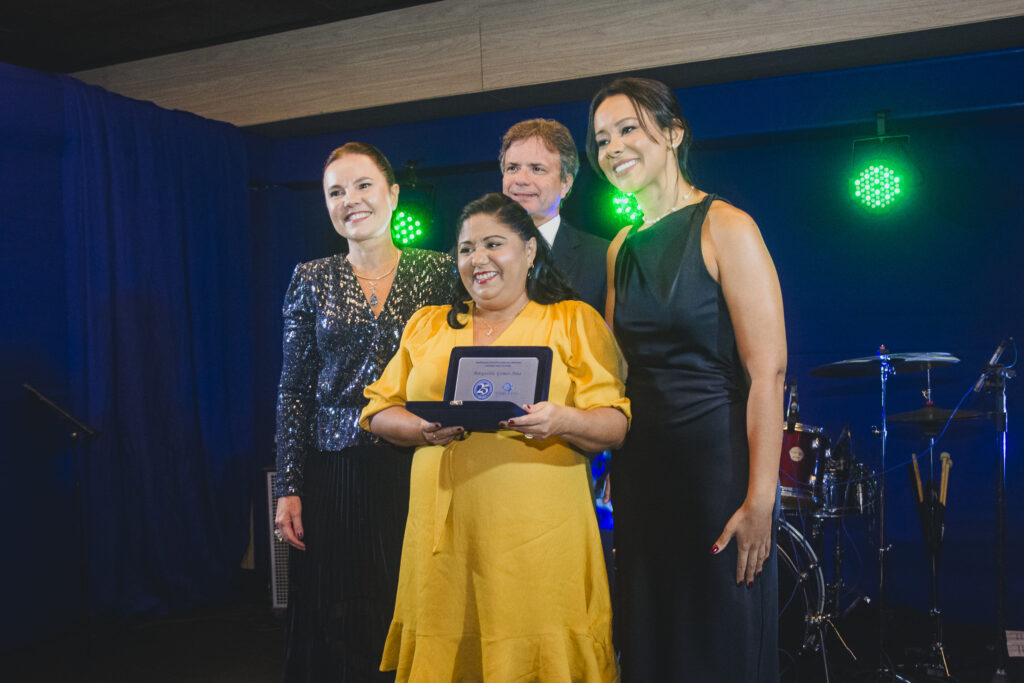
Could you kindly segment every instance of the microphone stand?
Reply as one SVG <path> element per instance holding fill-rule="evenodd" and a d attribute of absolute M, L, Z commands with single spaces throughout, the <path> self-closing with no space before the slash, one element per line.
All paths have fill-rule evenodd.
<path fill-rule="evenodd" d="M 43 405 L 59 417 L 68 429 L 68 433 L 73 445 L 73 460 L 74 464 L 73 481 L 75 507 L 78 511 L 78 549 L 80 592 L 80 597 L 78 606 L 80 626 L 84 628 L 86 637 L 85 666 L 85 680 L 90 680 L 91 670 L 90 660 L 91 644 L 91 612 L 88 581 L 88 552 L 86 532 L 86 511 L 82 490 L 82 472 L 85 453 L 90 441 L 99 437 L 100 432 L 66 410 L 32 386 L 26 383 L 21 386 Z"/>
<path fill-rule="evenodd" d="M 991 364 L 983 371 L 984 391 L 997 394 L 999 398 L 998 411 L 992 414 L 996 425 L 999 460 L 997 464 L 996 477 L 996 543 L 995 547 L 996 575 L 995 669 L 991 683 L 1005 683 L 1008 679 L 1008 655 L 1006 635 L 1006 537 L 1006 502 L 1005 475 L 1007 455 L 1008 406 L 1007 401 L 1007 380 L 1012 379 L 1016 372 L 998 364 Z"/>

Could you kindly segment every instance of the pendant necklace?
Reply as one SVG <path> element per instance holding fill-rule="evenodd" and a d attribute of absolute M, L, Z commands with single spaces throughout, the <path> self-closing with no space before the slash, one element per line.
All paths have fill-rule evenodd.
<path fill-rule="evenodd" d="M 376 282 L 385 278 L 395 272 L 400 261 L 401 255 L 399 257 L 391 268 L 385 273 L 376 277 L 367 277 L 359 274 L 355 269 L 347 255 L 345 261 L 348 262 L 353 273 L 358 279 L 369 282 L 371 292 L 368 301 L 372 309 L 377 307 L 379 303 L 376 291 Z"/>
<path fill-rule="evenodd" d="M 514 315 L 503 320 L 496 321 L 497 325 L 515 320 L 529 302 L 529 299 Z M 479 322 L 484 325 L 487 329 L 485 336 L 491 337 L 496 328 L 483 319 L 479 319 Z M 474 321 L 478 320 L 475 311 L 474 313 Z"/>

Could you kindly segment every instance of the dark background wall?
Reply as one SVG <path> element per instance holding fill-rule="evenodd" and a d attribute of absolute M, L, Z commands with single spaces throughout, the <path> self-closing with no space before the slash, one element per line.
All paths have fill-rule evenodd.
<path fill-rule="evenodd" d="M 947 351 L 961 358 L 960 364 L 933 373 L 936 405 L 952 409 L 969 388 L 1000 337 L 1023 333 L 1024 301 L 1018 258 L 1023 246 L 1024 52 L 1016 51 L 721 84 L 678 91 L 695 133 L 694 167 L 697 185 L 732 201 L 757 219 L 778 268 L 785 299 L 791 374 L 800 384 L 804 421 L 835 433 L 850 422 L 856 457 L 878 470 L 879 446 L 869 429 L 880 422 L 878 381 L 816 379 L 807 373 L 819 364 L 873 354 L 881 343 L 894 351 Z M 26 640 L 70 623 L 79 593 L 73 551 L 77 526 L 71 487 L 71 457 L 55 425 L 29 402 L 19 384 L 29 382 L 59 398 L 68 398 L 67 291 L 60 185 L 63 113 L 60 97 L 46 75 L 19 70 L 3 73 L 4 104 L 0 104 L 0 186 L 4 248 L 0 400 L 5 438 L 3 472 L 9 514 L 17 517 L 18 552 L 4 566 L 4 584 L 19 586 L 10 596 L 3 642 Z M 330 228 L 318 184 L 322 162 L 332 148 L 352 139 L 377 144 L 400 171 L 407 160 L 418 160 L 421 180 L 434 186 L 436 231 L 426 245 L 445 250 L 452 242 L 454 216 L 466 201 L 501 187 L 496 160 L 501 133 L 516 120 L 546 115 L 567 123 L 582 148 L 586 125 L 587 102 L 561 104 L 310 137 L 273 140 L 250 135 L 253 272 L 252 290 L 255 417 L 253 476 L 273 459 L 273 402 L 280 361 L 280 303 L 294 263 L 332 253 L 342 246 Z M 994 617 L 994 478 L 997 465 L 996 436 L 991 422 L 953 426 L 938 448 L 953 455 L 941 593 L 947 616 L 957 620 L 984 624 Z M 873 135 L 875 110 L 890 109 L 890 132 L 907 135 L 923 181 L 911 189 L 900 211 L 872 217 L 850 205 L 845 182 L 851 139 Z M 891 600 L 923 610 L 928 603 L 924 549 L 903 461 L 925 448 L 913 429 L 890 427 L 888 531 L 893 544 Z M 1024 628 L 1023 544 L 1024 504 L 1017 494 L 1024 472 L 1016 426 L 1024 422 L 1019 383 L 1010 384 L 1009 516 L 1010 625 Z M 609 238 L 618 227 L 603 207 L 608 188 L 584 164 L 563 213 L 574 223 Z M 873 519 L 852 519 L 848 577 L 858 590 L 874 593 Z M 919 407 L 925 374 L 895 376 L 888 385 L 891 413 Z M 990 411 L 991 404 L 972 394 L 963 407 Z"/>

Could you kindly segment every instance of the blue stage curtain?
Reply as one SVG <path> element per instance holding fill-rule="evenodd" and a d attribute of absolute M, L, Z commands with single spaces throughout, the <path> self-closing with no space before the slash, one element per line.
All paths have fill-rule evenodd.
<path fill-rule="evenodd" d="M 102 432 L 84 456 L 83 480 L 90 569 L 90 598 L 93 614 L 119 615 L 166 611 L 217 600 L 225 594 L 248 544 L 253 447 L 251 248 L 248 206 L 248 175 L 243 133 L 230 125 L 124 98 L 62 76 L 66 139 L 62 175 L 66 235 L 70 385 L 74 409 Z"/>

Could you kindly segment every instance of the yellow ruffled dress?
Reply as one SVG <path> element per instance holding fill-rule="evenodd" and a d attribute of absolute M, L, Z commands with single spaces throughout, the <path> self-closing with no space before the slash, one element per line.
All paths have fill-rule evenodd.
<path fill-rule="evenodd" d="M 397 681 L 430 682 L 618 682 L 618 670 L 611 638 L 611 607 L 601 544 L 590 492 L 587 457 L 561 439 L 528 440 L 515 431 L 479 432 L 445 446 L 422 446 L 416 450 L 412 464 L 410 501 L 394 617 L 384 649 L 381 671 L 397 670 Z M 549 305 L 530 302 L 494 343 L 498 345 L 547 345 L 554 350 L 549 401 L 579 408 L 614 407 L 631 417 L 621 378 L 621 354 L 604 321 L 593 308 L 576 300 Z M 466 327 L 455 331 L 446 324 L 447 305 L 421 308 L 408 322 L 399 349 L 378 381 L 364 391 L 369 401 L 360 419 L 365 429 L 372 414 L 410 400 L 442 400 L 449 355 L 454 346 L 473 346 L 472 315 L 463 316 Z"/>

